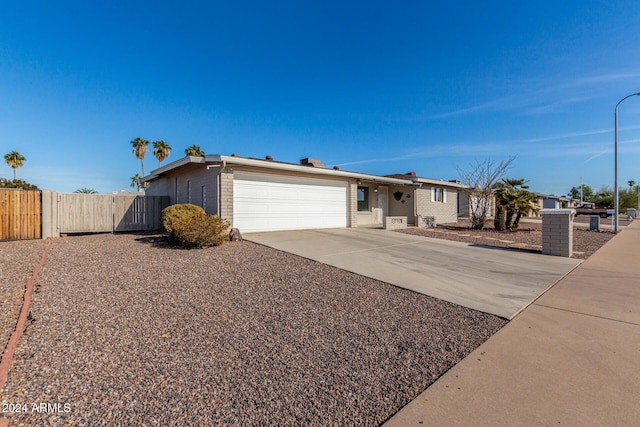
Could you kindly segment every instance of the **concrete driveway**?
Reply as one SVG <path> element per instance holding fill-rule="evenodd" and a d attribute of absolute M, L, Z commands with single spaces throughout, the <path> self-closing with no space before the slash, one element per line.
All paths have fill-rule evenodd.
<path fill-rule="evenodd" d="M 310 230 L 250 233 L 243 236 L 247 240 L 305 257 L 365 276 L 464 306 L 510 319 L 527 306 L 542 293 L 579 264 L 578 260 L 496 248 L 479 247 L 471 244 L 435 239 L 376 229 L 354 228 Z"/>

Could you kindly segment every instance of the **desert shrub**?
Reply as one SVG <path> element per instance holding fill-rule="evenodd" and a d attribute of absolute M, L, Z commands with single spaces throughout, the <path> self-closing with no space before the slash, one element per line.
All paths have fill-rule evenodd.
<path fill-rule="evenodd" d="M 172 230 L 170 233 L 172 239 L 179 245 L 186 248 L 202 248 L 216 246 L 221 244 L 228 239 L 228 235 L 229 223 L 216 215 L 197 214 L 190 216 L 183 216 L 174 220 L 171 224 Z"/>
<path fill-rule="evenodd" d="M 178 220 L 185 218 L 191 218 L 197 215 L 206 215 L 206 214 L 203 208 L 199 206 L 191 204 L 178 204 L 167 207 L 163 210 L 161 215 L 161 219 L 163 227 L 170 235 L 173 230 L 173 223 Z"/>

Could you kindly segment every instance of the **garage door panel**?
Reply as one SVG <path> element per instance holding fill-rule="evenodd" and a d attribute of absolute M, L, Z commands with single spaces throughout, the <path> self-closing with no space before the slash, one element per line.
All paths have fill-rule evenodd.
<path fill-rule="evenodd" d="M 318 179 L 289 177 L 264 174 L 236 173 L 234 177 L 234 212 L 233 219 L 234 226 L 245 232 L 258 231 L 298 229 L 346 227 L 347 218 L 347 183 Z"/>

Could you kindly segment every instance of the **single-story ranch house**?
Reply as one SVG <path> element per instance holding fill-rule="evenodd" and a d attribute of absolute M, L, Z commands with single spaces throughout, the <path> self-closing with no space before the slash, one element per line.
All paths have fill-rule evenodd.
<path fill-rule="evenodd" d="M 298 164 L 274 161 L 271 156 L 261 159 L 219 155 L 207 155 L 203 157 L 188 156 L 154 170 L 143 180 L 149 183 L 146 195 L 170 196 L 170 204 L 190 203 L 202 206 L 208 214 L 216 214 L 225 219 L 242 232 L 366 226 L 382 226 L 384 217 L 391 216 L 406 217 L 409 225 L 424 225 L 428 218 L 436 223 L 457 222 L 458 191 L 466 186 L 459 183 L 416 177 L 415 173 L 381 176 L 340 170 L 337 166 L 329 170 L 319 159 L 305 158 Z"/>

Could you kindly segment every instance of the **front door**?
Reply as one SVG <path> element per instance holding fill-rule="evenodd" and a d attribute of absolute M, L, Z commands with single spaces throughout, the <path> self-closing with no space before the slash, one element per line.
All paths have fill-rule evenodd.
<path fill-rule="evenodd" d="M 378 186 L 378 208 L 380 208 L 382 212 L 382 221 L 384 221 L 384 217 L 389 216 L 389 204 L 388 187 L 384 186 Z"/>

